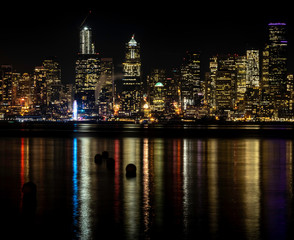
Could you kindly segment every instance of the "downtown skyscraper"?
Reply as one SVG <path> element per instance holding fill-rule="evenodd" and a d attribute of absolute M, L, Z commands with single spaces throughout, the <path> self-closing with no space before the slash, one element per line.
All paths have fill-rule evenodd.
<path fill-rule="evenodd" d="M 123 62 L 123 68 L 122 91 L 120 97 L 120 109 L 119 111 L 120 115 L 127 117 L 135 116 L 139 116 L 141 112 L 141 108 L 143 96 L 143 83 L 141 73 L 141 64 L 140 49 L 140 45 L 135 39 L 133 34 L 131 39 L 126 45 L 125 61 Z"/>
<path fill-rule="evenodd" d="M 289 94 L 287 90 L 287 56 L 288 42 L 286 38 L 286 23 L 268 23 L 268 49 L 269 53 L 268 74 L 268 80 L 269 94 L 270 104 L 274 110 L 274 117 L 285 117 L 289 114 L 288 112 Z"/>
<path fill-rule="evenodd" d="M 99 54 L 95 52 L 95 48 L 92 39 L 92 30 L 88 27 L 84 26 L 80 31 L 80 51 L 77 57 L 75 69 L 75 99 L 77 102 L 78 108 L 78 112 L 86 116 L 92 116 L 97 114 L 96 94 L 95 94 L 101 71 L 100 70 L 100 59 Z"/>

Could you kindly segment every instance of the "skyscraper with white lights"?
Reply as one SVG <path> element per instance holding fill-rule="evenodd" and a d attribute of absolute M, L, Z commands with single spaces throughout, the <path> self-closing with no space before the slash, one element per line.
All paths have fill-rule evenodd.
<path fill-rule="evenodd" d="M 75 79 L 75 86 L 76 88 L 75 99 L 77 102 L 78 113 L 87 116 L 93 116 L 97 115 L 97 100 L 95 94 L 98 83 L 100 76 L 100 59 L 99 54 L 95 52 L 94 44 L 92 40 L 92 30 L 88 27 L 83 27 L 80 31 L 80 51 L 77 58 L 76 62 L 75 71 L 76 72 Z"/>
<path fill-rule="evenodd" d="M 139 116 L 141 109 L 141 103 L 143 95 L 143 88 L 142 90 L 143 84 L 141 74 L 141 64 L 140 49 L 140 45 L 135 39 L 133 34 L 131 39 L 126 45 L 126 51 L 125 60 L 123 64 L 123 71 L 122 88 L 120 104 L 120 114 L 127 117 L 132 116 Z"/>

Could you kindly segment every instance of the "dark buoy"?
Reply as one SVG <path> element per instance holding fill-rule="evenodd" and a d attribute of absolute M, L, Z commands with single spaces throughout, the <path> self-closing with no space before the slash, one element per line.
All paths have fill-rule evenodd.
<path fill-rule="evenodd" d="M 32 182 L 28 182 L 24 184 L 22 189 L 23 195 L 23 201 L 22 199 L 23 207 L 23 212 L 26 213 L 32 213 L 35 211 L 37 202 L 36 196 L 37 192 L 37 187 L 35 183 Z"/>
<path fill-rule="evenodd" d="M 128 164 L 126 167 L 126 176 L 129 177 L 136 177 L 136 166 L 133 164 Z"/>
<path fill-rule="evenodd" d="M 109 153 L 107 151 L 103 151 L 102 154 L 102 158 L 104 159 L 108 159 L 109 157 Z"/>
<path fill-rule="evenodd" d="M 108 170 L 114 170 L 115 166 L 115 160 L 112 158 L 108 158 L 106 161 L 106 165 Z"/>
<path fill-rule="evenodd" d="M 94 160 L 96 164 L 101 164 L 102 162 L 102 155 L 101 154 L 97 154 L 96 153 L 95 158 Z"/>

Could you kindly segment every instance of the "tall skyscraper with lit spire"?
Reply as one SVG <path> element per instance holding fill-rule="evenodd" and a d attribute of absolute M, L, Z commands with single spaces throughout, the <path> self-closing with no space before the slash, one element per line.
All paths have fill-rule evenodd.
<path fill-rule="evenodd" d="M 141 111 L 141 104 L 143 92 L 143 84 L 141 76 L 141 64 L 140 49 L 140 45 L 135 39 L 133 34 L 131 39 L 126 45 L 126 51 L 125 60 L 123 64 L 123 71 L 122 88 L 120 106 L 120 113 L 126 117 L 131 116 L 138 116 Z"/>
<path fill-rule="evenodd" d="M 77 58 L 75 70 L 76 74 L 75 79 L 75 88 L 76 86 L 75 100 L 77 101 L 77 105 L 78 113 L 85 116 L 97 116 L 97 100 L 95 94 L 100 75 L 100 59 L 99 54 L 95 52 L 94 44 L 92 38 L 92 29 L 84 25 L 81 27 L 80 34 L 80 51 Z"/>

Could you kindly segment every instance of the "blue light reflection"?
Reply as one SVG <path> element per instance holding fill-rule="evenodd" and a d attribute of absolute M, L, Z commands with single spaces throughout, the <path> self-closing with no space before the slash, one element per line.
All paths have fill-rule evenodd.
<path fill-rule="evenodd" d="M 73 221 L 74 233 L 77 234 L 78 224 L 79 211 L 78 190 L 78 172 L 77 153 L 77 140 L 78 139 L 74 138 L 73 145 L 73 175 L 72 179 L 73 193 L 72 199 L 73 207 Z"/>

